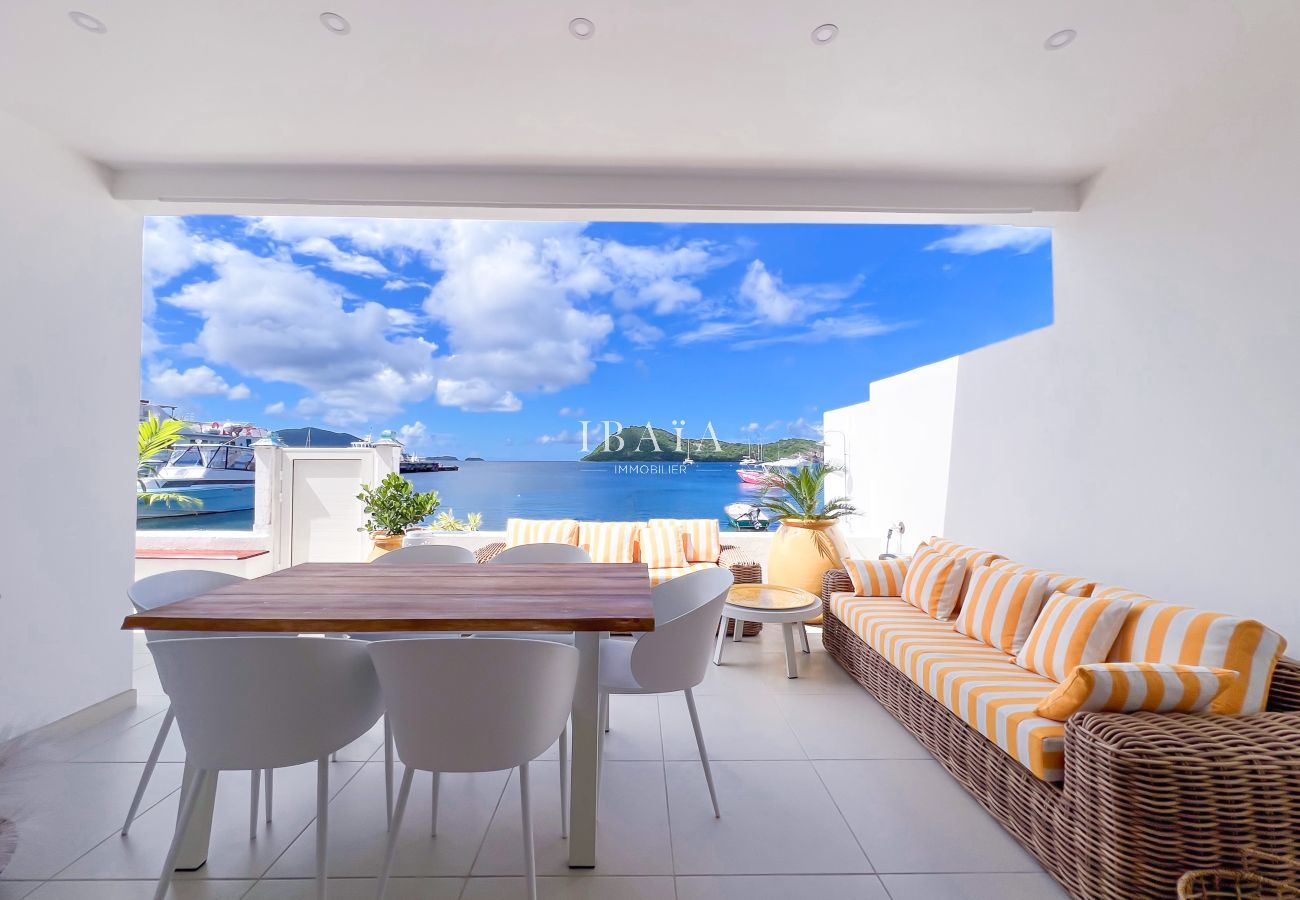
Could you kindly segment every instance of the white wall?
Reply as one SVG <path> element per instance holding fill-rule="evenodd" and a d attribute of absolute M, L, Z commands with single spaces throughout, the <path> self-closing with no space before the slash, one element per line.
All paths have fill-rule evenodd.
<path fill-rule="evenodd" d="M 887 528 L 901 520 L 907 527 L 901 546 L 909 553 L 919 542 L 944 531 L 955 398 L 959 360 L 955 357 L 870 384 L 870 401 L 823 413 L 827 461 L 845 467 L 845 474 L 828 478 L 827 496 L 848 496 L 860 512 L 840 525 L 852 552 L 870 555 L 882 551 Z M 890 549 L 897 553 L 898 537 Z"/>
<path fill-rule="evenodd" d="M 131 689 L 131 637 L 117 629 L 128 607 L 125 591 L 132 578 L 134 427 L 138 387 L 141 225 L 138 215 L 110 197 L 96 169 L 20 122 L 0 112 L 0 419 L 6 423 L 0 446 L 0 727 L 19 731 L 34 728 Z"/>
<path fill-rule="evenodd" d="M 1182 113 L 1168 115 L 1126 156 L 1097 178 L 1080 214 L 1057 230 L 1054 242 L 1056 324 L 1051 328 L 970 354 L 960 365 L 947 531 L 955 539 L 997 549 L 1032 563 L 1101 578 L 1190 605 L 1253 615 L 1283 632 L 1300 652 L 1300 593 L 1289 573 L 1300 531 L 1300 158 L 1300 105 L 1296 98 L 1294 50 L 1280 38 L 1257 37 L 1250 56 L 1224 60 L 1221 78 L 1189 89 Z"/>

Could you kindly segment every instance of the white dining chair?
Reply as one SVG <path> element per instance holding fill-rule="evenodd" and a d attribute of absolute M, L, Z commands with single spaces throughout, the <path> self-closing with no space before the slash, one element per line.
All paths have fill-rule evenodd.
<path fill-rule="evenodd" d="M 176 570 L 145 577 L 128 588 L 128 596 L 136 612 L 142 612 L 246 580 L 240 576 L 208 570 Z M 169 705 L 147 759 L 121 831 L 127 837 L 174 721 L 174 714 Z M 250 840 L 256 836 L 259 800 L 259 786 L 264 773 L 265 785 L 265 815 L 267 824 L 271 822 L 273 811 L 273 773 L 269 769 L 262 773 L 251 771 L 250 800 Z M 146 630 L 145 637 L 147 642 L 176 638 L 198 638 L 212 636 L 232 636 L 232 633 Z"/>
<path fill-rule="evenodd" d="M 327 897 L 327 849 L 330 753 L 360 737 L 378 721 L 384 710 L 375 671 L 364 643 L 331 637 L 275 636 L 162 640 L 151 645 L 162 686 L 172 702 L 193 775 L 182 802 L 175 832 L 157 885 L 155 900 L 166 896 L 180 847 L 200 797 L 221 771 L 282 768 L 317 761 L 316 865 L 317 898 Z"/>
<path fill-rule="evenodd" d="M 436 782 L 441 772 L 483 772 L 514 768 L 519 770 L 525 862 L 529 898 L 536 900 L 537 888 L 531 812 L 529 765 L 554 742 L 570 716 L 579 662 L 577 649 L 552 642 L 489 637 L 463 641 L 388 641 L 369 645 L 393 727 L 398 755 L 405 767 L 379 882 L 378 897 L 383 900 L 415 771 L 432 771 Z M 437 793 L 432 813 L 436 834 Z"/>
<path fill-rule="evenodd" d="M 488 564 L 575 563 L 590 563 L 591 559 L 587 551 L 579 546 L 557 543 L 536 543 L 520 545 L 504 549 L 488 560 Z"/>
<path fill-rule="evenodd" d="M 473 564 L 477 562 L 472 551 L 464 547 L 441 544 L 423 544 L 397 548 L 374 559 L 371 564 L 381 565 L 458 564 Z"/>
<path fill-rule="evenodd" d="M 656 627 L 635 641 L 611 640 L 602 642 L 600 662 L 600 704 L 603 732 L 607 729 L 610 694 L 656 694 L 682 691 L 685 697 L 715 816 L 720 816 L 719 805 L 692 689 L 704 680 L 713 648 L 713 641 L 733 578 L 731 572 L 723 567 L 692 572 L 661 584 L 652 591 Z"/>

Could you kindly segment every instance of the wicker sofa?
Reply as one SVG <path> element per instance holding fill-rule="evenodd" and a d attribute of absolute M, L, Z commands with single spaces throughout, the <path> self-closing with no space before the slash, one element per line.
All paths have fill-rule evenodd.
<path fill-rule="evenodd" d="M 1300 662 L 1282 657 L 1275 668 L 1266 712 L 1237 716 L 1136 713 L 1077 713 L 1065 723 L 1064 781 L 1044 781 L 913 682 L 833 612 L 832 599 L 854 589 L 847 572 L 836 569 L 824 574 L 824 648 L 926 747 L 945 768 L 1076 898 L 1174 898 L 1179 877 L 1186 870 L 1236 866 L 1246 846 L 1286 859 L 1300 857 Z M 1281 869 L 1260 873 L 1286 879 L 1298 873 Z"/>

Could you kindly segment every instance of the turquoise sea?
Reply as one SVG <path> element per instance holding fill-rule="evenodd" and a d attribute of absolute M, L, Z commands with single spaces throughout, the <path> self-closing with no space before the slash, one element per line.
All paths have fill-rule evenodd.
<path fill-rule="evenodd" d="M 723 506 L 740 499 L 757 499 L 761 489 L 740 482 L 735 463 L 698 463 L 688 466 L 671 463 L 597 463 L 538 461 L 502 461 L 498 462 L 461 462 L 457 472 L 418 473 L 407 476 L 419 491 L 437 490 L 441 499 L 441 511 L 450 511 L 460 519 L 473 512 L 483 513 L 485 530 L 502 530 L 508 517 L 547 518 L 572 518 L 602 521 L 642 520 L 653 517 L 717 518 L 728 531 Z M 156 519 L 140 523 L 142 529 L 252 529 L 252 510 L 244 512 Z"/>

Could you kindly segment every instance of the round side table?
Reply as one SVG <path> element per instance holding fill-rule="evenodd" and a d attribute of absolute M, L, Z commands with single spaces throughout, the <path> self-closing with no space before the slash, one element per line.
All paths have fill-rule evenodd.
<path fill-rule="evenodd" d="M 745 622 L 781 624 L 783 631 L 788 678 L 798 678 L 794 639 L 795 627 L 798 626 L 803 653 L 810 652 L 807 637 L 803 622 L 821 610 L 821 600 L 815 595 L 801 589 L 765 584 L 743 584 L 733 586 L 729 592 L 719 627 L 713 660 L 715 665 L 720 665 L 727 630 L 726 619 L 732 619 L 735 623 L 733 640 L 739 640 Z"/>

